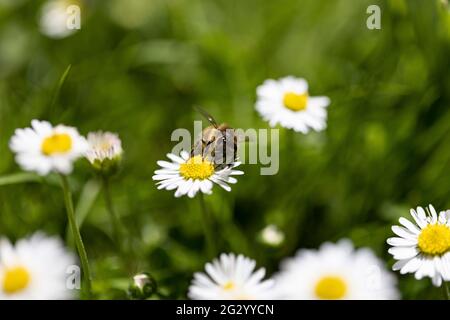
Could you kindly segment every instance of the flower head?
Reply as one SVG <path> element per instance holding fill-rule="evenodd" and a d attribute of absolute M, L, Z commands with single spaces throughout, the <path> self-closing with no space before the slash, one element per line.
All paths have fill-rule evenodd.
<path fill-rule="evenodd" d="M 10 139 L 10 149 L 16 153 L 16 161 L 25 171 L 34 171 L 41 175 L 45 175 L 52 171 L 64 174 L 69 174 L 73 168 L 73 162 L 84 154 L 88 146 L 85 138 L 81 136 L 75 128 L 62 125 L 54 127 L 47 121 L 34 120 L 31 122 L 32 128 L 16 129 L 14 136 Z"/>
<path fill-rule="evenodd" d="M 123 151 L 120 138 L 117 134 L 109 132 L 93 132 L 89 133 L 87 139 L 89 146 L 89 148 L 86 153 L 86 157 L 93 167 L 100 172 L 108 175 L 116 172 L 120 164 Z"/>
<path fill-rule="evenodd" d="M 36 299 L 42 300 L 47 299 L 67 299 L 73 296 L 73 292 L 66 287 L 68 267 L 75 264 L 75 260 L 72 254 L 67 252 L 60 241 L 54 238 L 47 237 L 40 233 L 37 233 L 27 239 L 20 240 L 13 246 L 7 239 L 0 239 L 0 300 L 9 299 L 21 299 L 25 300 Z"/>
<path fill-rule="evenodd" d="M 271 224 L 265 227 L 265 228 L 261 230 L 260 235 L 260 240 L 267 245 L 271 246 L 276 247 L 282 244 L 285 238 L 285 237 L 284 233 L 275 225 Z"/>
<path fill-rule="evenodd" d="M 133 281 L 129 288 L 129 294 L 132 299 L 146 299 L 152 296 L 157 290 L 157 284 L 153 277 L 149 273 L 145 272 L 143 273 L 137 274 L 133 276 Z"/>
<path fill-rule="evenodd" d="M 314 97 L 309 95 L 308 90 L 308 85 L 305 79 L 289 76 L 278 80 L 269 79 L 257 88 L 257 96 L 256 109 L 265 120 L 273 127 L 279 123 L 281 126 L 298 132 L 307 133 L 312 129 L 316 131 L 323 131 L 326 127 L 327 112 L 326 108 L 330 103 L 329 97 L 320 96 Z"/>
<path fill-rule="evenodd" d="M 44 35 L 48 37 L 57 39 L 64 38 L 71 35 L 78 30 L 75 28 L 69 28 L 68 23 L 71 18 L 71 14 L 69 9 L 71 5 L 75 5 L 79 6 L 80 2 L 73 0 L 50 0 L 43 5 L 41 9 L 41 14 L 39 22 L 41 31 Z"/>
<path fill-rule="evenodd" d="M 429 205 L 427 212 L 420 206 L 415 210 L 411 208 L 410 213 L 414 220 L 415 224 L 403 217 L 398 220 L 402 226 L 393 226 L 392 231 L 398 236 L 387 239 L 387 243 L 392 246 L 389 251 L 397 261 L 393 266 L 393 270 L 399 270 L 401 274 L 414 273 L 416 278 L 430 277 L 435 286 L 440 286 L 443 280 L 450 281 L 450 210 L 437 213 L 433 206 Z"/>
<path fill-rule="evenodd" d="M 395 285 L 395 278 L 384 267 L 382 262 L 368 249 L 361 249 L 355 250 L 351 242 L 347 240 L 342 240 L 337 243 L 324 243 L 319 250 L 300 250 L 295 257 L 283 261 L 280 273 L 274 277 L 277 284 L 276 292 L 278 297 L 284 299 L 323 299 L 327 300 L 342 299 L 396 299 L 398 295 Z"/>
<path fill-rule="evenodd" d="M 274 284 L 272 280 L 263 280 L 265 273 L 265 268 L 255 271 L 256 262 L 239 254 L 238 256 L 232 254 L 221 254 L 219 259 L 215 259 L 212 263 L 207 263 L 205 267 L 206 273 L 195 273 L 188 295 L 190 299 L 209 300 L 228 299 L 243 300 L 266 299 L 270 298 L 272 289 Z"/>
<path fill-rule="evenodd" d="M 176 190 L 175 194 L 176 198 L 187 194 L 191 198 L 195 196 L 198 191 L 207 194 L 212 194 L 213 183 L 217 184 L 227 191 L 231 191 L 231 187 L 227 184 L 233 184 L 238 181 L 232 175 L 243 175 L 242 171 L 233 169 L 241 164 L 238 162 L 234 162 L 228 167 L 218 170 L 215 167 L 213 163 L 199 156 L 195 156 L 191 157 L 188 152 L 182 150 L 180 157 L 173 154 L 167 154 L 167 157 L 173 162 L 161 161 L 156 162 L 163 168 L 155 171 L 153 179 L 158 181 L 158 189 Z"/>

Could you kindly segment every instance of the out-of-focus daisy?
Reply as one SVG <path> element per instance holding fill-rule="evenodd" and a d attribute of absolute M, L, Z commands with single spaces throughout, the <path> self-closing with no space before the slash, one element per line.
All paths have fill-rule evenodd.
<path fill-rule="evenodd" d="M 394 299 L 399 297 L 395 286 L 396 282 L 394 276 L 385 269 L 383 263 L 368 249 L 361 249 L 355 250 L 351 242 L 347 240 L 342 240 L 337 243 L 324 243 L 319 250 L 300 250 L 295 257 L 282 261 L 280 273 L 274 277 L 277 284 L 276 293 L 279 299 L 324 299 L 328 300 L 341 299 Z"/>
<path fill-rule="evenodd" d="M 393 270 L 400 270 L 400 274 L 414 273 L 416 278 L 430 277 L 435 286 L 440 286 L 443 280 L 450 281 L 450 210 L 441 212 L 437 214 L 433 206 L 429 205 L 426 212 L 422 207 L 418 207 L 417 210 L 411 209 L 410 212 L 416 224 L 403 217 L 398 220 L 402 226 L 393 226 L 392 230 L 398 237 L 388 238 L 387 243 L 392 246 L 389 251 L 397 261 L 393 266 Z"/>
<path fill-rule="evenodd" d="M 260 236 L 261 241 L 270 246 L 274 246 L 275 247 L 280 245 L 284 241 L 285 237 L 284 233 L 275 225 L 272 224 L 267 226 L 261 231 Z"/>
<path fill-rule="evenodd" d="M 69 267 L 75 265 L 75 260 L 72 254 L 67 252 L 60 241 L 55 238 L 47 237 L 40 233 L 37 233 L 29 238 L 20 240 L 13 246 L 7 239 L 0 239 L 0 300 L 9 299 L 21 299 L 25 300 L 36 299 L 42 300 L 51 299 L 68 299 L 73 297 L 73 290 L 69 290 L 66 283 L 68 275 L 67 271 Z"/>
<path fill-rule="evenodd" d="M 330 98 L 323 96 L 316 96 L 318 97 L 309 96 L 308 89 L 308 84 L 305 79 L 290 76 L 277 80 L 269 79 L 257 88 L 257 96 L 256 109 L 265 120 L 273 127 L 278 124 L 284 127 L 298 132 L 307 133 L 312 129 L 316 131 L 323 131 L 326 127 L 327 112 L 326 108 L 330 103 Z"/>
<path fill-rule="evenodd" d="M 76 128 L 60 125 L 54 127 L 47 121 L 32 120 L 31 124 L 31 128 L 20 129 L 16 129 L 14 136 L 10 139 L 10 149 L 16 153 L 16 161 L 25 171 L 34 171 L 41 175 L 45 175 L 52 171 L 64 174 L 70 174 L 73 168 L 73 162 L 80 157 L 84 155 L 88 147 L 86 139 L 79 134 Z"/>
<path fill-rule="evenodd" d="M 238 256 L 232 254 L 221 254 L 219 259 L 215 259 L 212 263 L 207 263 L 205 267 L 206 273 L 195 273 L 194 278 L 189 289 L 188 295 L 190 299 L 205 300 L 214 300 L 227 299 L 244 300 L 267 299 L 271 297 L 271 291 L 274 284 L 273 280 L 263 280 L 265 273 L 265 269 L 261 268 L 255 272 L 255 261 L 238 254 Z"/>
<path fill-rule="evenodd" d="M 73 0 L 52 0 L 47 2 L 42 6 L 39 20 L 40 28 L 41 32 L 48 37 L 57 39 L 64 38 L 71 35 L 79 30 L 71 26 L 71 19 L 80 18 L 71 16 L 80 12 L 72 12 L 71 9 L 75 8 L 79 8 L 80 2 Z"/>
<path fill-rule="evenodd" d="M 192 158 L 188 152 L 182 151 L 179 156 L 172 154 L 167 154 L 167 157 L 173 162 L 161 161 L 156 162 L 163 168 L 155 171 L 153 179 L 158 181 L 158 189 L 175 190 L 176 188 L 175 196 L 178 197 L 185 195 L 192 198 L 200 191 L 205 194 L 212 194 L 213 183 L 217 184 L 227 191 L 231 190 L 230 184 L 236 183 L 237 179 L 231 176 L 238 175 L 242 175 L 243 171 L 234 170 L 241 162 L 234 162 L 228 167 L 216 171 L 214 164 L 206 159 L 204 159 L 200 156 L 193 156 Z"/>
<path fill-rule="evenodd" d="M 99 171 L 106 173 L 106 174 L 114 172 L 117 169 L 121 159 L 123 151 L 120 138 L 117 134 L 109 132 L 92 132 L 88 134 L 87 139 L 89 145 L 89 149 L 86 153 L 86 157 L 94 168 Z"/>

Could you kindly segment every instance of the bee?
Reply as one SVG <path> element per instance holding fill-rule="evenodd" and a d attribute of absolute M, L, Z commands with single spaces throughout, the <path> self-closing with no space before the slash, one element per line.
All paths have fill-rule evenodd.
<path fill-rule="evenodd" d="M 195 141 L 191 151 L 191 156 L 196 156 L 201 155 L 203 159 L 213 163 L 216 170 L 220 170 L 231 166 L 237 159 L 238 136 L 232 127 L 225 123 L 219 125 L 213 117 L 207 112 L 199 107 L 195 107 L 208 121 L 211 125 L 202 130 L 201 136 Z"/>

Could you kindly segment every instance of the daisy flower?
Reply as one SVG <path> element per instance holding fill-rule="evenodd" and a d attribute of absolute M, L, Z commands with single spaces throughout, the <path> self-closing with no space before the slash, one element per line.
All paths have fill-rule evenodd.
<path fill-rule="evenodd" d="M 67 252 L 60 241 L 55 238 L 47 237 L 39 232 L 29 238 L 20 240 L 13 246 L 7 239 L 0 239 L 0 300 L 13 299 L 29 300 L 34 299 L 44 300 L 51 299 L 67 299 L 73 297 L 72 292 L 66 287 L 67 273 L 68 267 L 72 266 L 76 263 L 73 255 Z"/>
<path fill-rule="evenodd" d="M 14 136 L 10 139 L 10 149 L 16 153 L 16 161 L 25 171 L 34 171 L 41 175 L 45 175 L 51 172 L 56 172 L 64 174 L 70 174 L 73 168 L 73 162 L 78 158 L 84 155 L 88 146 L 85 138 L 80 135 L 76 128 L 60 125 L 53 127 L 49 122 L 45 121 L 33 120 L 31 123 L 31 128 L 20 129 L 16 129 Z"/>
<path fill-rule="evenodd" d="M 186 195 L 192 199 L 199 191 L 205 194 L 212 194 L 213 183 L 217 184 L 227 191 L 231 190 L 230 184 L 235 184 L 238 180 L 231 176 L 238 175 L 242 175 L 243 171 L 233 170 L 242 163 L 234 161 L 230 166 L 223 169 L 217 170 L 212 162 L 202 158 L 200 155 L 191 157 L 188 152 L 182 151 L 179 156 L 172 154 L 167 154 L 167 157 L 173 162 L 161 161 L 156 162 L 163 168 L 155 171 L 153 179 L 158 181 L 158 189 L 175 190 L 175 197 L 179 197 Z"/>
<path fill-rule="evenodd" d="M 121 141 L 118 135 L 114 133 L 108 132 L 103 132 L 100 131 L 96 132 L 92 132 L 88 134 L 87 139 L 89 147 L 85 155 L 88 160 L 95 169 L 103 172 L 108 173 L 116 171 L 121 159 L 123 151 Z"/>
<path fill-rule="evenodd" d="M 188 295 L 190 299 L 203 300 L 242 300 L 265 299 L 269 298 L 274 284 L 273 280 L 263 280 L 265 273 L 265 268 L 255 271 L 256 262 L 241 255 L 236 256 L 232 253 L 230 254 L 221 254 L 219 259 L 214 259 L 212 263 L 207 263 L 205 267 L 206 273 L 195 273 L 194 278 L 189 289 Z"/>
<path fill-rule="evenodd" d="M 330 98 L 323 96 L 316 96 L 318 97 L 309 96 L 308 89 L 308 84 L 305 79 L 289 76 L 278 80 L 268 79 L 263 84 L 257 87 L 257 96 L 256 109 L 266 122 L 267 120 L 272 128 L 278 124 L 283 127 L 306 134 L 312 129 L 316 131 L 323 131 L 326 127 L 327 112 L 326 108 L 330 103 Z"/>
<path fill-rule="evenodd" d="M 323 299 L 327 300 L 342 299 L 358 300 L 363 299 L 396 299 L 398 295 L 395 278 L 384 267 L 383 263 L 374 255 L 372 251 L 366 248 L 355 250 L 352 243 L 348 240 L 342 240 L 337 243 L 324 243 L 319 250 L 300 250 L 294 258 L 290 258 L 282 262 L 280 272 L 274 277 L 277 284 L 276 295 L 282 299 L 293 299 L 310 300 Z"/>
<path fill-rule="evenodd" d="M 261 230 L 260 235 L 260 240 L 266 244 L 270 246 L 276 247 L 280 245 L 284 242 L 285 237 L 284 233 L 275 225 L 271 224 L 265 227 L 265 228 Z"/>
<path fill-rule="evenodd" d="M 79 2 L 72 0 L 52 0 L 47 2 L 43 5 L 41 9 L 41 13 L 39 21 L 40 29 L 41 33 L 50 38 L 59 39 L 67 37 L 79 30 L 73 28 L 69 28 L 68 23 L 71 18 L 71 14 L 68 10 L 71 5 L 79 6 Z"/>
<path fill-rule="evenodd" d="M 403 226 L 393 226 L 392 230 L 398 237 L 388 238 L 387 243 L 392 246 L 388 252 L 393 255 L 394 259 L 398 260 L 393 266 L 393 270 L 398 271 L 402 274 L 411 273 L 415 274 L 416 279 L 421 279 L 424 277 L 430 277 L 435 286 L 440 286 L 443 281 L 450 281 L 450 210 L 437 213 L 433 206 L 429 205 L 427 212 L 420 206 L 415 210 L 411 208 L 410 213 L 414 220 L 415 224 L 403 217 L 399 219 L 399 223 Z"/>

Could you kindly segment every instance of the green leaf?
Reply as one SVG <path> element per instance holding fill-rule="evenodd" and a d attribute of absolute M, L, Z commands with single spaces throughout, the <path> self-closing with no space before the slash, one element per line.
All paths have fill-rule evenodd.
<path fill-rule="evenodd" d="M 0 176 L 0 186 L 4 186 L 9 185 L 22 183 L 35 182 L 42 180 L 42 178 L 36 174 L 32 173 L 26 173 L 20 172 L 22 173 L 8 174 L 10 175 Z"/>

